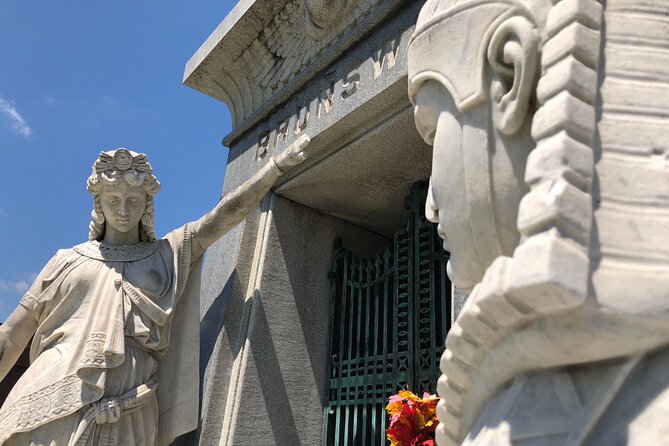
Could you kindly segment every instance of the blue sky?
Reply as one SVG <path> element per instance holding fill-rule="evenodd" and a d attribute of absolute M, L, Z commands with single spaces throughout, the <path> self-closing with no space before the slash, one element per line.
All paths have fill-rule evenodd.
<path fill-rule="evenodd" d="M 219 142 L 230 130 L 230 119 L 226 105 L 180 84 L 185 64 L 234 5 L 235 1 L 205 0 L 189 2 L 167 0 L 117 1 L 112 2 L 61 0 L 0 0 L 0 195 L 0 321 L 4 321 L 41 268 L 56 251 L 86 241 L 93 199 L 84 188 L 91 166 L 100 151 L 123 147 L 146 153 L 162 186 L 156 200 L 156 228 L 159 236 L 205 213 L 217 203 L 223 179 L 228 150 Z"/>

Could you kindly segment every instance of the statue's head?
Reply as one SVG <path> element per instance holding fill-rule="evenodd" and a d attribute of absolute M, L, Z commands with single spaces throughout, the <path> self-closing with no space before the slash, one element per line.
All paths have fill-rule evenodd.
<path fill-rule="evenodd" d="M 519 201 L 528 190 L 523 178 L 527 156 L 534 146 L 530 131 L 535 104 L 536 85 L 540 70 L 540 44 L 547 12 L 552 6 L 551 0 L 429 0 L 422 10 L 409 49 L 409 96 L 415 107 L 416 127 L 427 143 L 433 145 L 433 163 L 426 214 L 431 221 L 439 224 L 440 235 L 445 239 L 444 246 L 451 254 L 448 269 L 453 283 L 459 288 L 470 289 L 480 280 L 489 264 L 500 255 L 511 255 L 520 238 L 516 224 Z"/>
<path fill-rule="evenodd" d="M 87 182 L 87 190 L 94 195 L 94 209 L 92 213 L 92 220 L 89 227 L 89 240 L 100 240 L 104 237 L 106 225 L 110 225 L 120 232 L 139 231 L 140 241 L 155 241 L 153 196 L 157 194 L 160 188 L 160 184 L 152 173 L 152 169 L 145 154 L 136 153 L 123 148 L 119 148 L 113 151 L 101 152 L 99 157 L 93 165 L 93 171 Z"/>

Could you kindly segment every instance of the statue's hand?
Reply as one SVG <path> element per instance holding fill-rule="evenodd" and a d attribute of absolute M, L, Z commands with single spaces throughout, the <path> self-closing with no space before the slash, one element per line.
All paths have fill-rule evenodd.
<path fill-rule="evenodd" d="M 306 135 L 302 135 L 292 144 L 282 152 L 274 157 L 274 161 L 279 169 L 283 172 L 285 172 L 291 168 L 300 164 L 308 157 L 304 151 L 310 142 L 310 138 Z"/>

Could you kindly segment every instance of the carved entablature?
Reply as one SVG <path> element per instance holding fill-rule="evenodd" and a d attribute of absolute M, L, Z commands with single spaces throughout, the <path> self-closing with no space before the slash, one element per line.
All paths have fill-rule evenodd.
<path fill-rule="evenodd" d="M 288 99 L 316 74 L 334 61 L 375 26 L 394 12 L 408 0 L 301 0 L 279 1 L 257 0 L 249 5 L 240 2 L 190 60 L 185 68 L 184 83 L 189 86 L 226 103 L 229 107 L 233 122 L 233 132 L 225 139 L 228 145 Z"/>

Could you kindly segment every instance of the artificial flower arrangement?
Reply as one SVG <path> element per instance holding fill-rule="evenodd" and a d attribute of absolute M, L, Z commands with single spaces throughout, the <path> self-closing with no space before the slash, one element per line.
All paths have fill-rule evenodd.
<path fill-rule="evenodd" d="M 386 410 L 390 417 L 390 424 L 386 432 L 387 439 L 391 442 L 391 446 L 435 446 L 434 433 L 439 422 L 436 416 L 436 407 L 440 397 L 425 392 L 422 398 L 407 390 L 400 390 L 397 394 L 390 397 Z"/>

